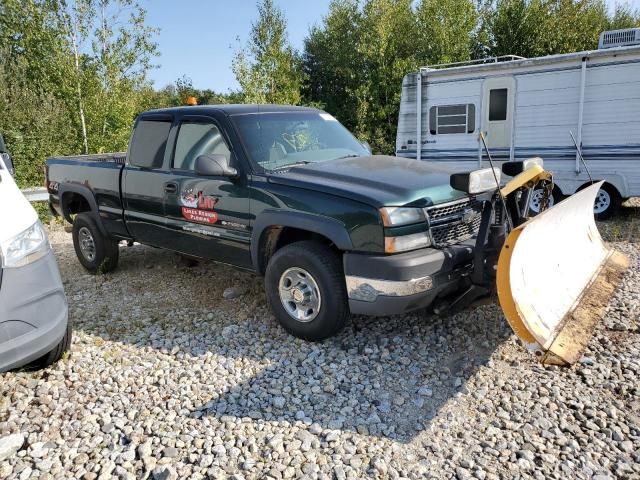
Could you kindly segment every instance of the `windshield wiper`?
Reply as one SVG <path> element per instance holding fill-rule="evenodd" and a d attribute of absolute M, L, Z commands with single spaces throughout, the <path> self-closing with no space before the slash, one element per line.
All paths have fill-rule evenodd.
<path fill-rule="evenodd" d="M 346 154 L 348 155 L 341 156 L 334 159 L 335 160 L 350 158 L 354 158 L 359 157 L 362 155 L 354 154 Z"/>
<path fill-rule="evenodd" d="M 300 161 L 285 165 L 271 169 L 271 171 L 278 171 L 291 168 L 296 166 L 305 165 L 312 163 L 315 163 L 307 160 L 303 160 L 301 161 Z"/>

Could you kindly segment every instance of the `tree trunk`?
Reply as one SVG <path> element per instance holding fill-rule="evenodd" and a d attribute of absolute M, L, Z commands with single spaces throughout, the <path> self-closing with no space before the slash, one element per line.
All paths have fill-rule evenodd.
<path fill-rule="evenodd" d="M 79 115 L 80 119 L 83 144 L 83 154 L 89 154 L 88 144 L 88 140 L 84 107 L 82 92 L 82 83 L 79 57 L 78 44 L 76 35 L 72 32 L 72 40 L 76 73 L 76 89 Z"/>

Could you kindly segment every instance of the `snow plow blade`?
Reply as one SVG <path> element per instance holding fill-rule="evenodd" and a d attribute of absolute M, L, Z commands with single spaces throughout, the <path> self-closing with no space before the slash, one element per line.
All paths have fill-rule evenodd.
<path fill-rule="evenodd" d="M 593 211 L 594 200 L 603 181 L 577 193 L 516 228 L 508 236 L 499 255 L 497 274 L 497 291 L 500 303 L 507 319 L 516 334 L 529 349 L 533 351 L 544 364 L 571 365 L 580 359 L 608 302 L 629 264 L 628 260 L 623 254 L 607 247 L 602 240 L 596 226 Z"/>

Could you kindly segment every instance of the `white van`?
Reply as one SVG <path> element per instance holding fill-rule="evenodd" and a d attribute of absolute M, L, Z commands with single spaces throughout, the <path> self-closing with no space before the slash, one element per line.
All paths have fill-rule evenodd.
<path fill-rule="evenodd" d="M 9 156 L 0 137 L 0 249 L 0 372 L 26 366 L 39 368 L 47 366 L 59 360 L 71 344 L 71 328 L 68 318 L 68 308 L 59 270 L 45 231 L 38 219 L 36 212 L 20 191 L 11 174 Z"/>
<path fill-rule="evenodd" d="M 640 195 L 640 28 L 603 32 L 598 50 L 541 57 L 528 59 L 512 56 L 421 68 L 419 72 L 406 75 L 403 80 L 396 146 L 396 155 L 449 164 L 453 168 L 469 170 L 486 165 L 487 159 L 478 135 L 483 132 L 493 159 L 498 163 L 539 156 L 544 159 L 545 168 L 553 172 L 555 187 L 551 201 L 557 201 L 599 180 L 605 181 L 594 206 L 594 213 L 603 218 L 613 214 L 623 199 Z M 542 191 L 537 191 L 532 202 L 532 210 L 537 211 L 537 200 Z M 582 161 L 570 134 L 575 138 L 586 165 Z"/>

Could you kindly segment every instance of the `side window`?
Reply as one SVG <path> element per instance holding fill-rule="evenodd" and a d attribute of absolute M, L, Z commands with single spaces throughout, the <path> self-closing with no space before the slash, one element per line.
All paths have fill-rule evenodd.
<path fill-rule="evenodd" d="M 230 151 L 219 129 L 215 124 L 204 122 L 186 121 L 181 124 L 177 137 L 173 163 L 173 168 L 185 170 L 194 170 L 197 157 L 204 154 L 223 154 L 230 160 Z"/>
<path fill-rule="evenodd" d="M 475 130 L 475 104 L 459 104 L 457 105 L 444 105 L 431 107 L 429 113 L 429 118 L 430 132 L 432 135 L 445 134 L 460 134 L 473 133 Z"/>
<path fill-rule="evenodd" d="M 490 90 L 489 105 L 489 121 L 501 121 L 506 120 L 507 116 L 507 107 L 508 89 L 504 88 L 499 89 L 494 89 Z"/>
<path fill-rule="evenodd" d="M 131 144 L 130 157 L 130 163 L 133 165 L 146 168 L 158 168 L 162 167 L 167 140 L 171 125 L 171 121 L 141 120 L 136 125 Z"/>

